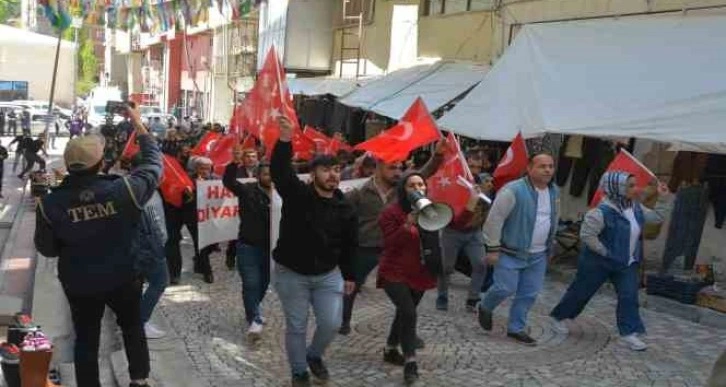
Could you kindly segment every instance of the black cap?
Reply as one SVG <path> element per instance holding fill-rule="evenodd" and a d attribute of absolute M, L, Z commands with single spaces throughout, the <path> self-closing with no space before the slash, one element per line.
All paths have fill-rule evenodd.
<path fill-rule="evenodd" d="M 313 158 L 310 162 L 309 166 L 311 170 L 320 167 L 330 167 L 340 165 L 340 161 L 337 157 L 330 155 L 318 155 Z"/>

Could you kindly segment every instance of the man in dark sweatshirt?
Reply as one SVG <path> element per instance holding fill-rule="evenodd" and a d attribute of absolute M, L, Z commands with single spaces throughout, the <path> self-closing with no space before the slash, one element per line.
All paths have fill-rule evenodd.
<path fill-rule="evenodd" d="M 330 156 L 318 156 L 311 161 L 311 184 L 304 183 L 297 176 L 292 167 L 292 142 L 293 124 L 283 116 L 280 120 L 280 137 L 273 150 L 271 160 L 272 179 L 283 202 L 278 243 L 272 255 L 276 263 L 275 276 L 275 287 L 282 306 L 286 321 L 286 349 L 291 368 L 293 386 L 311 386 L 308 368 L 317 379 L 324 381 L 329 380 L 329 373 L 322 360 L 325 350 L 333 340 L 341 325 L 343 294 L 352 292 L 355 286 L 351 263 L 357 247 L 357 217 L 353 208 L 338 188 L 341 166 L 335 158 Z M 311 303 L 317 327 L 311 344 L 306 349 L 306 335 L 309 310 Z"/>
<path fill-rule="evenodd" d="M 272 183 L 269 164 L 263 163 L 258 165 L 256 169 L 257 181 L 242 184 L 238 179 L 239 175 L 238 170 L 244 167 L 235 163 L 230 163 L 225 170 L 223 181 L 224 186 L 238 197 L 240 220 L 239 233 L 236 248 L 236 264 L 242 282 L 243 298 L 246 321 L 248 325 L 248 337 L 253 340 L 259 339 L 262 332 L 263 320 L 260 309 L 260 305 L 268 288 L 270 280 L 270 207 L 272 188 Z"/>

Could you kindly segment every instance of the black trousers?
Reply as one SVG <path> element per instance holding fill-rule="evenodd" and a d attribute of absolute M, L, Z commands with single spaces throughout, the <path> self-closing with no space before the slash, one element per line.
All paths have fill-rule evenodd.
<path fill-rule="evenodd" d="M 26 174 L 33 169 L 35 163 L 38 163 L 40 167 L 40 170 L 45 170 L 46 164 L 45 160 L 36 153 L 30 152 L 25 152 L 24 157 L 27 163 L 25 169 L 21 172 L 21 176 Z"/>
<path fill-rule="evenodd" d="M 396 312 L 387 341 L 387 346 L 396 346 L 401 345 L 404 356 L 409 357 L 415 355 L 416 341 L 416 332 L 417 314 L 416 309 L 423 296 L 424 292 L 411 289 L 409 286 L 403 283 L 387 283 L 384 288 L 386 293 L 396 308 Z"/>
<path fill-rule="evenodd" d="M 191 236 L 193 241 L 194 251 L 194 267 L 196 272 L 205 273 L 211 273 L 212 271 L 209 259 L 214 246 L 208 246 L 200 250 L 198 242 L 198 229 L 196 209 L 193 205 L 180 208 L 164 203 L 165 211 L 165 216 L 168 238 L 165 248 L 169 273 L 171 279 L 176 279 L 180 278 L 183 264 L 180 245 L 182 238 L 181 230 L 185 225 Z"/>
<path fill-rule="evenodd" d="M 117 322 L 121 329 L 126 353 L 129 365 L 129 373 L 132 380 L 148 379 L 150 369 L 150 362 L 147 342 L 140 314 L 140 304 L 142 288 L 142 281 L 137 279 L 128 282 L 108 292 L 88 295 L 75 295 L 66 291 L 66 295 L 69 301 L 74 329 L 76 334 L 74 354 L 76 381 L 78 387 L 100 387 L 98 357 L 102 318 L 106 305 L 117 315 Z"/>
<path fill-rule="evenodd" d="M 2 187 L 3 189 L 2 183 L 4 175 L 4 160 L 0 160 L 0 195 L 2 195 Z"/>

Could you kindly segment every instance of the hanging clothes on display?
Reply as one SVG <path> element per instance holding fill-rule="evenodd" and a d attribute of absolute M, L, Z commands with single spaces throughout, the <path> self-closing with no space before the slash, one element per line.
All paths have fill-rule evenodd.
<path fill-rule="evenodd" d="M 598 140 L 596 147 L 596 158 L 592 162 L 591 172 L 589 176 L 588 203 L 592 201 L 593 196 L 600 186 L 600 180 L 610 164 L 614 159 L 619 149 L 616 146 L 613 142 L 604 140 Z"/>
<path fill-rule="evenodd" d="M 576 135 L 572 136 L 565 136 L 563 143 L 560 148 L 555 179 L 557 185 L 561 187 L 565 186 L 569 178 L 572 168 L 576 159 L 581 159 L 583 156 L 583 136 Z"/>
<path fill-rule="evenodd" d="M 666 244 L 663 257 L 663 271 L 667 271 L 675 259 L 680 256 L 685 256 L 685 267 L 673 269 L 691 270 L 696 260 L 701 240 L 708 207 L 708 189 L 706 185 L 701 184 L 689 185 L 683 184 L 677 193 L 673 210 L 671 217 Z"/>
<path fill-rule="evenodd" d="M 582 148 L 582 157 L 575 160 L 570 187 L 570 194 L 575 197 L 580 197 L 588 183 L 588 177 L 589 177 L 594 165 L 598 162 L 602 148 L 606 142 L 595 138 L 584 138 Z"/>
<path fill-rule="evenodd" d="M 709 198 L 714 208 L 715 222 L 714 226 L 719 229 L 723 228 L 724 222 L 726 219 L 726 155 L 716 154 L 709 154 L 704 173 L 704 178 L 709 186 Z"/>
<path fill-rule="evenodd" d="M 695 152 L 684 152 L 686 151 L 677 153 L 673 166 L 673 169 L 669 183 L 670 192 L 677 192 L 683 182 L 690 184 L 693 184 L 701 181 L 708 159 L 708 154 Z"/>

